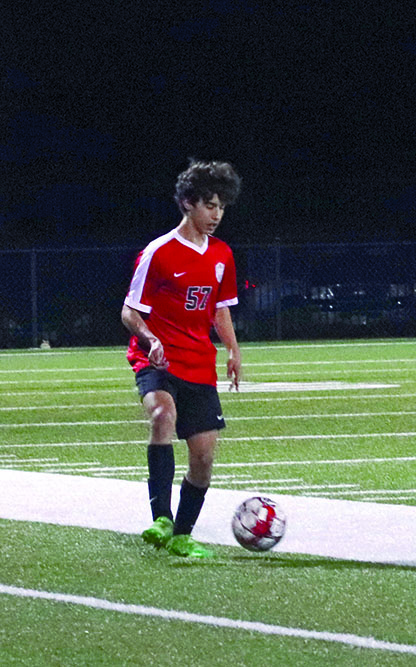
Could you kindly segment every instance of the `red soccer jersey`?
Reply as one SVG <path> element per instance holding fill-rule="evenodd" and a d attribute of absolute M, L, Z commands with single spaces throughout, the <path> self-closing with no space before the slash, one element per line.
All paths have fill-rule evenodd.
<path fill-rule="evenodd" d="M 232 251 L 226 243 L 214 237 L 208 237 L 204 245 L 200 247 L 186 240 L 175 229 L 150 243 L 138 256 L 134 275 L 125 301 L 126 305 L 148 315 L 147 326 L 162 342 L 169 365 L 168 371 L 178 377 L 191 382 L 216 385 L 216 349 L 210 339 L 210 332 L 217 308 L 238 304 L 235 266 Z M 138 345 L 137 337 L 131 336 L 127 357 L 134 370 L 137 371 L 149 365 L 147 355 Z"/>

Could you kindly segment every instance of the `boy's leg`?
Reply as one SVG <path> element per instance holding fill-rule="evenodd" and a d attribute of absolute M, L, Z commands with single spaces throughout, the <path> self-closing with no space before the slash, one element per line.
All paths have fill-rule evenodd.
<path fill-rule="evenodd" d="M 170 506 L 172 486 L 175 468 L 172 441 L 175 427 L 176 415 L 175 403 L 172 396 L 166 391 L 158 390 L 146 394 L 143 400 L 144 407 L 149 417 L 151 430 L 150 437 L 150 443 L 148 447 L 148 462 L 149 476 L 148 480 L 149 496 L 152 511 L 152 515 L 154 520 L 162 516 L 172 519 L 172 514 Z"/>
<path fill-rule="evenodd" d="M 213 463 L 218 433 L 214 430 L 193 435 L 187 439 L 189 458 L 189 464 L 188 471 L 182 483 L 179 504 L 175 520 L 174 531 L 174 535 L 185 534 L 190 534 L 197 520 L 202 508 L 207 490 L 210 484 Z"/>
<path fill-rule="evenodd" d="M 149 476 L 148 481 L 148 489 L 153 521 L 153 525 L 142 533 L 142 537 L 148 542 L 158 546 L 164 545 L 172 535 L 173 529 L 173 517 L 171 509 L 171 495 L 175 469 L 174 454 L 172 443 L 176 419 L 176 410 L 173 398 L 168 392 L 161 390 L 149 392 L 144 396 L 143 403 L 150 420 L 151 434 L 147 452 Z"/>
<path fill-rule="evenodd" d="M 200 559 L 211 558 L 216 555 L 213 550 L 197 542 L 191 537 L 191 533 L 201 511 L 210 482 L 217 436 L 217 431 L 209 431 L 188 438 L 189 458 L 189 469 L 181 485 L 180 499 L 173 530 L 173 535 L 166 545 L 168 552 L 173 555 Z"/>
<path fill-rule="evenodd" d="M 147 450 L 148 468 L 149 473 L 148 480 L 148 488 L 149 498 L 153 520 L 163 517 L 167 517 L 173 521 L 173 515 L 171 509 L 171 495 L 175 469 L 174 454 L 172 443 L 167 445 L 162 444 L 150 443 Z"/>

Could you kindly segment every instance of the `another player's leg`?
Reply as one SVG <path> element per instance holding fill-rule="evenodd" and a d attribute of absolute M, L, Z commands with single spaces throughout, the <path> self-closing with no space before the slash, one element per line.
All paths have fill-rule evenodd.
<path fill-rule="evenodd" d="M 189 468 L 181 486 L 180 499 L 173 529 L 173 536 L 166 545 L 167 550 L 174 555 L 198 558 L 209 558 L 215 555 L 213 551 L 204 545 L 199 543 L 192 538 L 191 533 L 201 511 L 210 482 L 218 431 L 214 430 L 197 434 L 189 437 L 187 441 L 189 454 Z"/>
<path fill-rule="evenodd" d="M 171 496 L 175 467 L 172 440 L 175 427 L 176 415 L 176 410 L 173 398 L 167 391 L 154 391 L 146 394 L 142 402 L 150 419 L 151 431 L 150 442 L 147 453 L 149 474 L 148 481 L 149 497 L 153 520 L 153 524 L 142 533 L 143 540 L 158 547 L 164 546 L 173 535 L 173 517 L 171 509 Z"/>

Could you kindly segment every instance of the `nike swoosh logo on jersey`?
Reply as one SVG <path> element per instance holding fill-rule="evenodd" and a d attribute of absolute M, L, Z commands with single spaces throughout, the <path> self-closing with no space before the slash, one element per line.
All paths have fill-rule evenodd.
<path fill-rule="evenodd" d="M 173 273 L 174 277 L 179 277 L 186 274 L 186 272 L 182 272 L 178 273 L 174 273 L 174 275 Z"/>

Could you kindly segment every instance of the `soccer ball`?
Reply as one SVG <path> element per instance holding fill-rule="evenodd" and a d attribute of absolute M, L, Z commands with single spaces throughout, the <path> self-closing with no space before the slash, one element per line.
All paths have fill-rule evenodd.
<path fill-rule="evenodd" d="M 232 531 L 238 543 L 243 547 L 251 551 L 266 551 L 270 549 L 280 541 L 284 534 L 286 525 L 286 518 L 284 513 L 278 504 L 274 501 L 268 498 L 262 497 L 252 497 L 242 503 L 236 510 L 232 519 Z"/>

